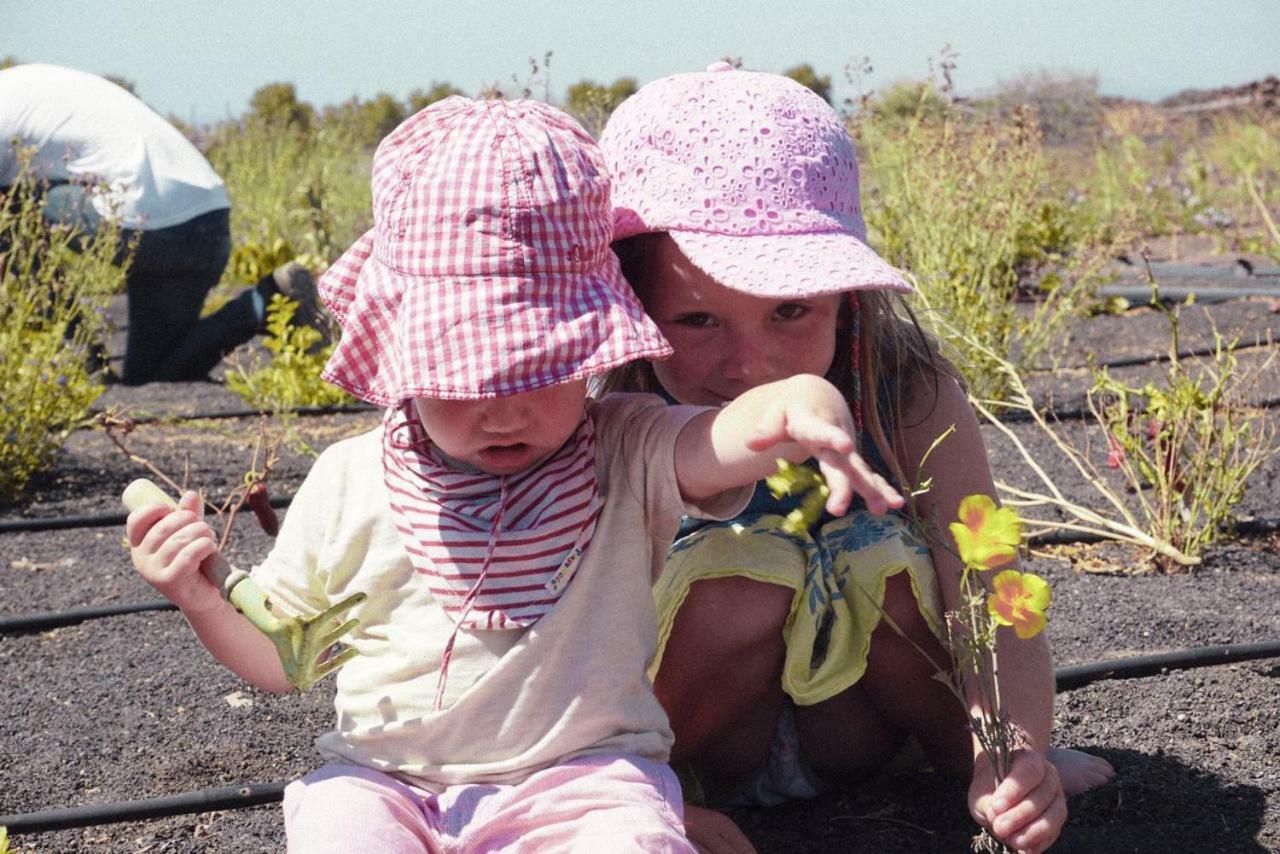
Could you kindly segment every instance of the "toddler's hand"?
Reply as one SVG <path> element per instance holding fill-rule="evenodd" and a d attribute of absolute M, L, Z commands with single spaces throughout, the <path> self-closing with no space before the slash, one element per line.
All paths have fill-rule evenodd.
<path fill-rule="evenodd" d="M 220 559 L 213 531 L 202 519 L 202 504 L 196 492 L 189 491 L 183 494 L 175 510 L 160 504 L 150 504 L 131 512 L 125 524 L 133 562 L 140 574 L 159 592 L 185 612 L 198 612 L 213 607 L 221 600 L 221 594 L 200 570 L 206 562 Z"/>
<path fill-rule="evenodd" d="M 853 436 L 856 429 L 847 405 L 837 389 L 820 377 L 800 375 L 785 381 L 785 392 L 781 398 L 778 417 L 762 425 L 747 441 L 747 448 L 762 452 L 781 442 L 795 442 L 809 456 L 816 458 L 830 491 L 826 504 L 827 511 L 836 517 L 846 511 L 855 493 L 861 496 L 872 514 L 881 515 L 904 504 L 903 498 L 856 453 Z"/>
<path fill-rule="evenodd" d="M 969 805 L 974 818 L 1002 841 L 1019 851 L 1034 854 L 1045 851 L 1056 841 L 1067 818 L 1067 808 L 1064 794 L 1056 768 L 1045 756 L 1032 749 L 1015 750 L 1008 776 L 996 788 L 990 764 L 984 756 L 975 761 L 974 777 L 969 789 Z"/>

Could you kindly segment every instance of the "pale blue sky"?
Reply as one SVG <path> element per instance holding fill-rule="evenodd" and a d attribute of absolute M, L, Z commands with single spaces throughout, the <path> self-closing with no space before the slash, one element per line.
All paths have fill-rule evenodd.
<path fill-rule="evenodd" d="M 604 83 L 626 74 L 644 82 L 669 73 L 699 69 L 722 55 L 741 56 L 748 68 L 776 71 L 807 61 L 835 80 L 837 98 L 854 94 L 842 71 L 848 61 L 868 56 L 873 67 L 866 89 L 928 74 L 928 62 L 949 42 L 959 57 L 955 81 L 961 94 L 980 94 L 1004 79 L 1035 71 L 1098 73 L 1103 93 L 1156 99 L 1189 87 L 1232 85 L 1280 72 L 1280 0 L 802 0 L 765 3 L 754 0 L 597 0 L 591 3 L 503 0 L 438 2 L 422 0 L 97 0 L 0 0 L 0 55 L 61 64 L 134 80 L 139 95 L 160 112 L 203 123 L 242 113 L 253 90 L 270 81 L 293 81 L 301 98 L 319 106 L 386 91 L 399 98 L 438 79 L 474 94 L 486 84 L 527 78 L 529 59 L 553 51 L 549 78 L 553 100 L 563 97 L 565 86 L 587 77 Z"/>

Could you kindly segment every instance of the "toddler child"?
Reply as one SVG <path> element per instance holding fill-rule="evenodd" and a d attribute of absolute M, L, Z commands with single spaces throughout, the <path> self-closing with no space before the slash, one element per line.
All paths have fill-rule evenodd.
<path fill-rule="evenodd" d="M 336 675 L 337 727 L 317 740 L 329 764 L 286 787 L 284 810 L 290 851 L 692 851 L 682 828 L 680 786 L 666 763 L 672 735 L 645 671 L 658 641 L 651 587 L 684 512 L 723 519 L 740 511 L 755 480 L 774 468 L 774 457 L 817 458 L 831 485 L 830 510 L 843 513 L 855 490 L 882 512 L 902 501 L 854 452 L 852 415 L 837 389 L 819 376 L 798 376 L 754 389 L 724 408 L 670 407 L 658 396 L 624 395 L 588 402 L 586 380 L 634 359 L 663 359 L 671 349 L 630 293 L 611 251 L 610 185 L 595 143 L 566 115 L 535 101 L 473 101 L 454 96 L 403 122 L 378 148 L 373 169 L 374 226 L 320 280 L 321 296 L 344 329 L 325 378 L 387 411 L 379 428 L 326 449 L 298 491 L 273 550 L 251 575 L 277 608 L 296 614 L 318 612 L 356 592 L 367 595 L 347 644 L 358 653 Z M 126 528 L 141 575 L 179 606 L 210 652 L 233 671 L 265 690 L 289 690 L 274 650 L 205 580 L 200 565 L 221 560 L 193 492 L 173 512 L 152 505 L 131 513 Z"/>

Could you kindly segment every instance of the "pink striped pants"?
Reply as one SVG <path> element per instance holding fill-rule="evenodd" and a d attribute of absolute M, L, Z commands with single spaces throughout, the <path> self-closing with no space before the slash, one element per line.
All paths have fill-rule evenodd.
<path fill-rule="evenodd" d="M 683 803 L 678 779 L 667 765 L 626 754 L 601 754 L 582 757 L 536 773 L 519 784 L 457 784 L 436 795 L 369 768 L 334 763 L 286 786 L 283 805 L 289 853 L 295 854 L 349 854 L 353 852 L 471 854 L 486 852 L 653 852 L 694 852 L 683 831 Z"/>

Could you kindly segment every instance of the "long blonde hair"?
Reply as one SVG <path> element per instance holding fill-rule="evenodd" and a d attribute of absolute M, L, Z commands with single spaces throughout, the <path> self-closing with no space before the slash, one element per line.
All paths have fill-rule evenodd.
<path fill-rule="evenodd" d="M 886 291 L 860 291 L 857 295 L 859 310 L 859 377 L 855 377 L 852 362 L 853 330 L 849 300 L 843 302 L 836 329 L 835 357 L 825 376 L 843 393 L 851 409 L 861 405 L 864 426 L 889 471 L 884 473 L 906 490 L 912 485 L 902 467 L 904 448 L 901 441 L 891 442 L 885 424 L 898 437 L 907 403 L 921 401 L 920 395 L 929 394 L 929 409 L 936 404 L 939 379 L 947 377 L 964 382 L 952 362 L 941 354 L 936 339 L 922 328 L 910 306 L 897 294 Z M 612 246 L 621 263 L 623 273 L 643 301 L 651 275 L 654 240 L 664 238 L 665 234 L 641 234 L 617 242 Z M 599 386 L 601 394 L 612 391 L 655 392 L 662 390 L 650 362 L 638 360 L 608 373 Z"/>

